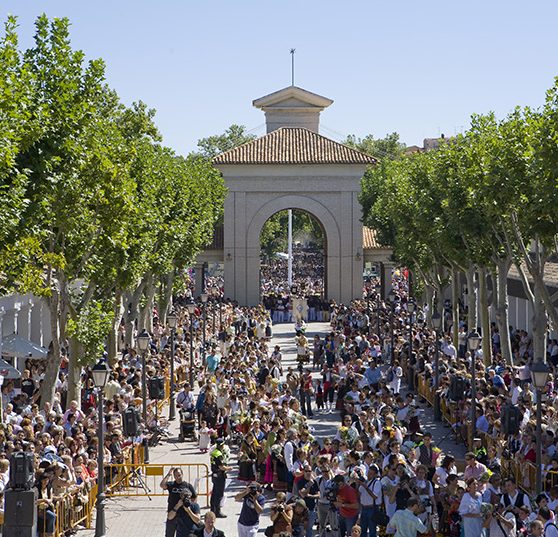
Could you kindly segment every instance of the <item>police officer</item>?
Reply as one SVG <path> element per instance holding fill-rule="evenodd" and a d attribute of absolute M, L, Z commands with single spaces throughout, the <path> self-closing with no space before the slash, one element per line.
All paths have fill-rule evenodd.
<path fill-rule="evenodd" d="M 216 446 L 210 454 L 210 458 L 213 488 L 210 499 L 210 510 L 215 513 L 216 517 L 221 518 L 226 518 L 226 515 L 221 512 L 221 502 L 224 496 L 226 480 L 227 476 L 226 472 L 230 469 L 227 465 L 227 455 L 223 439 L 218 439 L 216 442 Z"/>

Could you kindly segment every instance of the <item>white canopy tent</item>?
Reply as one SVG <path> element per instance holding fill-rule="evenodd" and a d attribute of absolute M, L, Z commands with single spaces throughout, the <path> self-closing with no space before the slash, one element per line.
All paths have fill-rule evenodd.
<path fill-rule="evenodd" d="M 4 380 L 12 380 L 21 378 L 21 373 L 13 366 L 0 358 L 0 377 Z"/>
<path fill-rule="evenodd" d="M 1 345 L 2 355 L 10 357 L 42 359 L 46 359 L 47 355 L 47 349 L 43 348 L 28 340 L 16 334 L 10 334 L 12 335 L 2 336 Z"/>

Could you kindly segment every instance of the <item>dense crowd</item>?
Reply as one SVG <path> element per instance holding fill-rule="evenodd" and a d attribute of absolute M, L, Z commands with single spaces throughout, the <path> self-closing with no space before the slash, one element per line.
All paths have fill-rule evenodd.
<path fill-rule="evenodd" d="M 303 329 L 293 333 L 299 368 L 285 367 L 280 347 L 271 347 L 272 313 L 263 306 L 242 309 L 229 301 L 209 303 L 209 318 L 220 322 L 206 322 L 204 337 L 201 306 L 189 313 L 183 299 L 174 302 L 178 318 L 175 362 L 176 382 L 181 387 L 175 401 L 181 413 L 193 413 L 200 450 L 210 452 L 212 477 L 211 514 L 205 517 L 206 530 L 221 516 L 226 478 L 233 477 L 247 484 L 235 497 L 242 505 L 237 535 L 256 536 L 264 507 L 269 507 L 272 524 L 264 530 L 268 536 L 374 536 L 383 528 L 401 537 L 425 533 L 470 537 L 527 535 L 557 537 L 553 511 L 558 508 L 558 455 L 556 433 L 558 421 L 553 380 L 545 390 L 543 449 L 545 492 L 539 496 L 526 494 L 534 484 L 525 482 L 528 473 L 513 474 L 509 460 L 521 465 L 534 460 L 533 395 L 529 367 L 533 360 L 529 336 L 520 331 L 512 333 L 517 366 L 502 363 L 496 328 L 490 336 L 495 357 L 487 368 L 480 350 L 472 354 L 467 348 L 467 326 L 461 321 L 458 345 L 453 345 L 449 321 L 440 339 L 439 395 L 453 410 L 455 435 L 467 438 L 469 425 L 471 359 L 477 364 L 476 429 L 479 437 L 465 457 L 465 466 L 441 449 L 424 429 L 424 415 L 415 394 L 406 390 L 408 374 L 433 386 L 436 334 L 424 323 L 424 310 L 408 315 L 406 278 L 394 278 L 395 302 L 385 303 L 370 288 L 365 299 L 346 306 L 327 303 L 331 330 L 326 334 L 307 337 Z M 57 502 L 71 502 L 74 509 L 81 508 L 97 475 L 96 397 L 89 368 L 83 369 L 81 401 L 67 400 L 67 360 L 63 358 L 53 403 L 41 402 L 40 386 L 43 373 L 41 362 L 29 362 L 18 387 L 6 381 L 2 388 L 3 420 L 0 442 L 0 486 L 7 486 L 10 455 L 23 450 L 34 454 L 40 534 L 52 535 Z M 134 349 L 124 346 L 112 368 L 111 378 L 105 388 L 106 443 L 103 447 L 105 462 L 120 463 L 128 449 L 142 442 L 157 423 L 156 401 L 148 400 L 148 420 L 143 434 L 130 439 L 123 435 L 121 413 L 130 407 L 142 408 L 142 361 Z M 195 490 L 175 468 L 160 484 L 169 492 L 168 536 L 187 537 L 192 531 L 204 535 Z M 155 311 L 146 366 L 147 376 L 168 375 L 170 357 L 169 328 L 160 323 Z M 340 417 L 335 433 L 319 439 L 308 421 L 310 417 L 334 413 Z M 505 404 L 518 409 L 520 427 L 511 434 L 503 430 L 501 416 Z M 463 378 L 462 392 L 457 399 L 451 389 L 452 378 Z M 549 341 L 548 352 L 553 363 L 556 356 L 556 342 Z M 194 371 L 190 371 L 190 332 L 192 340 Z M 232 458 L 238 457 L 238 473 L 232 471 Z"/>

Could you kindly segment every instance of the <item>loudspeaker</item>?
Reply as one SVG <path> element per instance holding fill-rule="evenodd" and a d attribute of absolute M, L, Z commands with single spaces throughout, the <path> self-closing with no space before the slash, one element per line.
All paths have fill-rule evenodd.
<path fill-rule="evenodd" d="M 15 490 L 28 490 L 32 487 L 34 472 L 34 458 L 32 453 L 19 451 L 13 454 L 10 460 L 10 474 L 9 487 Z"/>
<path fill-rule="evenodd" d="M 129 437 L 134 437 L 139 435 L 140 429 L 140 419 L 138 411 L 134 408 L 130 407 L 123 412 L 123 426 L 124 434 Z"/>
<path fill-rule="evenodd" d="M 19 490 L 7 489 L 5 492 L 5 501 L 4 526 L 2 535 L 5 537 L 35 537 L 37 530 L 37 510 L 36 506 L 37 498 L 37 493 L 35 489 L 27 490 Z"/>
<path fill-rule="evenodd" d="M 519 432 L 522 418 L 520 411 L 518 407 L 510 404 L 503 406 L 501 420 L 503 433 L 506 435 L 513 435 Z"/>
<path fill-rule="evenodd" d="M 467 381 L 463 377 L 453 375 L 450 382 L 450 387 L 448 395 L 450 400 L 455 401 L 460 401 L 464 399 L 467 388 Z"/>
<path fill-rule="evenodd" d="M 164 389 L 165 381 L 163 377 L 150 377 L 147 382 L 149 393 L 149 398 L 156 400 L 164 399 Z"/>

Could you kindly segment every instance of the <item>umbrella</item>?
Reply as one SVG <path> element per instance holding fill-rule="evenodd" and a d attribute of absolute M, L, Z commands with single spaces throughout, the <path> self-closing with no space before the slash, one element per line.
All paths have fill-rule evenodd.
<path fill-rule="evenodd" d="M 4 378 L 4 380 L 9 380 L 18 379 L 21 377 L 21 373 L 17 369 L 7 362 L 1 359 L 0 360 L 0 376 Z"/>
<path fill-rule="evenodd" d="M 34 358 L 47 358 L 47 350 L 16 334 L 13 334 L 2 337 L 2 354 L 11 357 L 20 357 L 25 358 L 29 357 Z"/>

